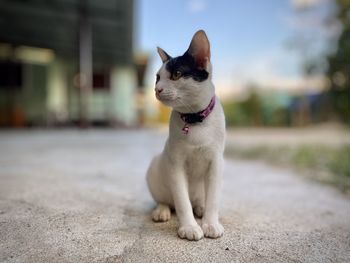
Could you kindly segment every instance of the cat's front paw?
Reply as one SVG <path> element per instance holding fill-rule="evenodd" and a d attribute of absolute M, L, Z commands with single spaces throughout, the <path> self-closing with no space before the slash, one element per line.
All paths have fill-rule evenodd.
<path fill-rule="evenodd" d="M 222 236 L 224 232 L 224 227 L 218 222 L 214 223 L 210 223 L 204 222 L 202 224 L 202 229 L 204 233 L 204 236 L 210 238 L 218 238 Z"/>
<path fill-rule="evenodd" d="M 185 225 L 187 226 L 182 226 L 178 229 L 178 233 L 179 237 L 184 239 L 185 238 L 189 240 L 193 240 L 197 241 L 203 238 L 203 232 L 200 226 L 198 225 Z"/>

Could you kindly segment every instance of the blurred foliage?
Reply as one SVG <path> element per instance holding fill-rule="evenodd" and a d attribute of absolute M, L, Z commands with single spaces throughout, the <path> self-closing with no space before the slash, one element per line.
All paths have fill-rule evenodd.
<path fill-rule="evenodd" d="M 349 177 L 350 179 L 350 146 L 344 146 L 344 147 L 336 151 L 334 151 L 329 162 L 329 166 L 330 170 L 337 174 Z"/>
<path fill-rule="evenodd" d="M 333 104 L 334 110 L 343 121 L 350 123 L 350 51 L 350 0 L 335 0 L 338 10 L 336 18 L 342 27 L 342 30 L 338 40 L 337 45 L 336 52 L 328 57 L 328 69 L 327 74 L 331 84 L 331 90 L 330 92 Z"/>
<path fill-rule="evenodd" d="M 277 165 L 285 165 L 304 170 L 306 175 L 310 178 L 318 181 L 333 184 L 343 191 L 350 192 L 350 145 L 346 145 L 341 147 L 331 147 L 316 145 L 303 145 L 294 147 L 284 146 L 275 147 L 271 146 L 257 146 L 245 148 L 237 148 L 237 146 L 232 146 L 228 145 L 226 148 L 226 154 L 229 156 L 238 157 L 248 159 L 262 159 Z"/>
<path fill-rule="evenodd" d="M 284 126 L 289 125 L 289 115 L 287 107 L 284 107 L 275 102 L 271 97 L 266 99 L 261 95 L 256 92 L 255 88 L 251 88 L 248 96 L 244 100 L 238 101 L 232 100 L 223 102 L 223 106 L 225 113 L 227 126 Z"/>
<path fill-rule="evenodd" d="M 234 99 L 223 101 L 223 106 L 225 113 L 227 126 L 271 126 L 275 127 L 296 126 L 303 126 L 311 124 L 320 123 L 329 120 L 331 110 L 329 96 L 327 93 L 314 93 L 299 95 L 291 95 L 287 92 L 282 90 L 278 91 L 274 90 L 267 90 L 261 89 L 257 92 L 258 89 L 252 88 L 248 90 L 248 94 L 245 98 L 238 101 Z"/>
<path fill-rule="evenodd" d="M 238 102 L 232 100 L 224 103 L 223 104 L 224 109 L 226 118 L 226 122 L 228 126 L 236 125 L 245 126 L 254 126 L 262 124 L 262 117 L 261 112 L 262 106 L 261 101 L 259 97 L 255 91 L 252 91 L 246 99 L 242 101 Z"/>

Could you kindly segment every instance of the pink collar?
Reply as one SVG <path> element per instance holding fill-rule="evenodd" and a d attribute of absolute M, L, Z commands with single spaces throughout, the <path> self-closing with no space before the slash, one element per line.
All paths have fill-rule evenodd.
<path fill-rule="evenodd" d="M 203 110 L 199 112 L 195 113 L 178 113 L 180 114 L 180 118 L 185 122 L 185 124 L 182 130 L 185 133 L 183 134 L 188 134 L 189 130 L 189 124 L 194 124 L 200 122 L 202 122 L 205 118 L 209 116 L 209 114 L 213 111 L 215 104 L 215 95 L 214 95 L 211 100 L 208 106 Z"/>

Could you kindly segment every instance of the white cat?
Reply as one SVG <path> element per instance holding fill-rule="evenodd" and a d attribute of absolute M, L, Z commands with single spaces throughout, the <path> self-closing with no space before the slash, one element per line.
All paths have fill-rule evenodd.
<path fill-rule="evenodd" d="M 223 155 L 225 136 L 225 119 L 221 104 L 215 95 L 215 90 L 212 81 L 212 73 L 210 59 L 210 45 L 204 30 L 196 32 L 187 51 L 181 56 L 174 58 L 170 57 L 164 50 L 158 48 L 158 52 L 163 62 L 162 68 L 158 71 L 155 90 L 157 99 L 173 109 L 170 118 L 169 136 L 162 153 L 153 159 L 147 173 L 147 180 L 150 192 L 158 205 L 152 213 L 153 220 L 157 222 L 164 222 L 169 220 L 171 216 L 171 208 L 175 208 L 179 221 L 178 235 L 189 240 L 199 240 L 204 237 L 217 238 L 223 235 L 224 229 L 218 218 L 219 200 L 223 161 Z M 193 215 L 203 218 L 200 227 Z"/>

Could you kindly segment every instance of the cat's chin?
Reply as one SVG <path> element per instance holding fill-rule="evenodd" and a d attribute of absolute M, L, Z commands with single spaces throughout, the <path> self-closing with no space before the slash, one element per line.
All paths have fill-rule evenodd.
<path fill-rule="evenodd" d="M 157 99 L 165 105 L 168 106 L 173 106 L 173 105 L 175 101 L 175 99 L 171 98 L 163 98 L 157 97 Z"/>

